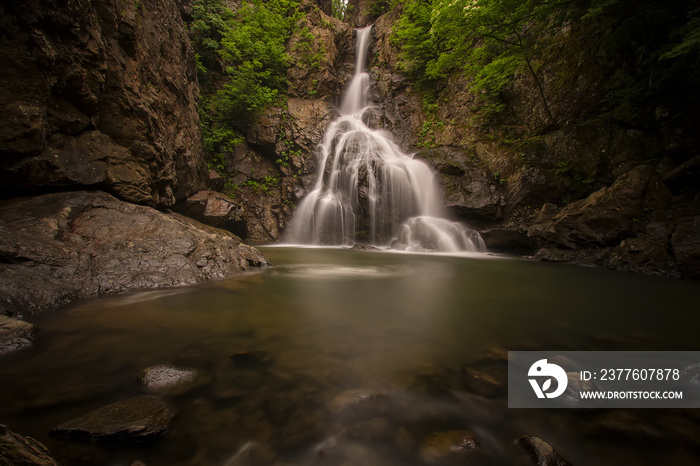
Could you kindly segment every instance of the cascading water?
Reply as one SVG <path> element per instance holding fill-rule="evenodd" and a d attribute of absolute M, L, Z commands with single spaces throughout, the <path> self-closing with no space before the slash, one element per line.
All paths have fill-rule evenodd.
<path fill-rule="evenodd" d="M 357 31 L 356 60 L 355 71 L 340 109 L 341 115 L 329 127 L 319 148 L 320 158 L 318 177 L 315 187 L 300 203 L 292 220 L 288 242 L 303 244 L 352 245 L 357 241 L 380 245 L 389 245 L 393 248 L 412 251 L 438 251 L 442 252 L 485 251 L 484 243 L 478 233 L 469 231 L 462 225 L 445 219 L 435 175 L 425 163 L 403 153 L 384 130 L 371 130 L 362 120 L 368 108 L 369 76 L 365 69 L 371 33 L 370 26 Z"/>

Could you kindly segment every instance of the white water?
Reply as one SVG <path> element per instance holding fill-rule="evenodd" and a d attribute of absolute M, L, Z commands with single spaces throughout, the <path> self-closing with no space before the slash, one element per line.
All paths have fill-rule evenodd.
<path fill-rule="evenodd" d="M 363 121 L 364 114 L 370 107 L 368 100 L 370 80 L 365 68 L 371 35 L 371 26 L 357 30 L 355 73 L 349 85 L 340 110 L 341 115 L 329 127 L 319 148 L 320 162 L 316 186 L 300 203 L 292 220 L 288 241 L 292 243 L 335 245 L 352 245 L 357 241 L 380 245 L 389 245 L 393 248 L 410 251 L 437 251 L 441 252 L 486 251 L 484 244 L 478 233 L 467 230 L 465 226 L 446 219 L 434 173 L 425 163 L 402 152 L 386 131 L 370 129 Z"/>

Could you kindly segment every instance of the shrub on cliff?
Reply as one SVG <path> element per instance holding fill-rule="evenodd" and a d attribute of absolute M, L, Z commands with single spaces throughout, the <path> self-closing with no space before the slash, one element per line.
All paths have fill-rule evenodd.
<path fill-rule="evenodd" d="M 200 111 L 205 147 L 209 154 L 216 154 L 223 150 L 231 150 L 241 139 L 241 134 L 252 123 L 259 112 L 279 101 L 287 89 L 286 71 L 291 59 L 286 52 L 286 45 L 302 15 L 298 0 L 244 0 L 237 10 L 233 11 L 226 7 L 221 0 L 196 0 L 193 9 L 193 21 L 191 28 L 194 44 L 198 53 L 199 78 L 203 86 Z"/>

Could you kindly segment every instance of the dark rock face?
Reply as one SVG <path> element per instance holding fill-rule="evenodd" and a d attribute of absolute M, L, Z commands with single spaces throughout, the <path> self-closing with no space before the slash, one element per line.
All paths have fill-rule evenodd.
<path fill-rule="evenodd" d="M 176 6 L 172 0 L 156 1 L 107 0 L 95 3 L 50 1 L 11 1 L 0 4 L 0 60 L 3 64 L 0 74 L 0 164 L 1 195 L 33 194 L 42 191 L 91 187 L 106 190 L 127 201 L 144 204 L 168 206 L 203 188 L 206 176 L 197 110 L 198 89 L 194 54 Z"/>
<path fill-rule="evenodd" d="M 52 429 L 49 435 L 59 438 L 71 438 L 80 437 L 98 440 L 117 440 L 144 441 L 163 434 L 168 428 L 174 414 L 168 406 L 158 398 L 153 396 L 138 396 L 100 408 L 74 420 L 62 424 Z"/>
<path fill-rule="evenodd" d="M 33 335 L 36 330 L 35 326 L 27 322 L 0 315 L 0 355 L 27 347 L 31 346 Z"/>
<path fill-rule="evenodd" d="M 148 207 L 124 203 L 107 194 L 98 192 L 75 192 L 54 194 L 3 203 L 0 207 L 0 313 L 9 314 L 38 311 L 79 298 L 94 296 L 100 293 L 115 293 L 131 289 L 194 284 L 208 279 L 228 276 L 269 262 L 256 250 L 245 245 L 231 233 L 206 226 L 177 214 L 167 215 Z"/>
<path fill-rule="evenodd" d="M 53 458 L 49 450 L 41 443 L 29 437 L 25 437 L 8 430 L 6 426 L 0 424 L 0 464 L 7 465 L 20 465 L 29 466 L 33 465 L 40 466 L 58 466 L 59 463 Z"/>
<path fill-rule="evenodd" d="M 637 231 L 639 221 L 644 215 L 644 210 L 658 199 L 652 198 L 646 199 L 656 193 L 650 191 L 654 169 L 648 166 L 640 166 L 623 175 L 610 188 L 604 187 L 587 198 L 570 204 L 551 221 L 534 225 L 529 230 L 530 236 L 539 237 L 567 248 L 575 248 L 579 246 L 609 246 L 617 244 L 624 238 L 628 237 Z M 663 191 L 658 197 L 668 199 L 670 195 Z"/>

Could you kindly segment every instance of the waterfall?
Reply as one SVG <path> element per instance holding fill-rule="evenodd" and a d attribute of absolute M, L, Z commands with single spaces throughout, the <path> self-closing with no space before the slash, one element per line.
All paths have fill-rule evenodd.
<path fill-rule="evenodd" d="M 319 164 L 317 180 L 313 190 L 300 202 L 292 220 L 287 241 L 300 244 L 349 245 L 361 242 L 412 251 L 431 251 L 450 252 L 486 250 L 481 237 L 461 224 L 446 220 L 435 175 L 428 165 L 402 152 L 386 131 L 370 129 L 363 121 L 363 115 L 371 107 L 368 99 L 370 80 L 365 68 L 371 35 L 371 26 L 357 30 L 355 73 L 348 87 L 340 109 L 340 116 L 331 123 L 319 147 Z"/>

